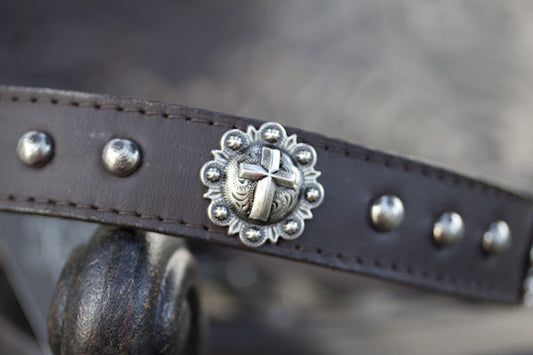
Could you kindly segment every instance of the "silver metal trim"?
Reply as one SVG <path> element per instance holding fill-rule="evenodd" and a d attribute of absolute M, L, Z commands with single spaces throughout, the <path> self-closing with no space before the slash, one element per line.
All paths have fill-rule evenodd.
<path fill-rule="evenodd" d="M 488 254 L 495 255 L 503 253 L 504 251 L 508 249 L 511 243 L 511 231 L 509 225 L 504 221 L 498 221 L 491 224 L 488 229 L 484 234 L 482 240 L 482 246 L 484 251 Z"/>
<path fill-rule="evenodd" d="M 35 168 L 40 168 L 47 164 L 52 158 L 54 154 L 54 145 L 51 136 L 46 133 L 38 131 L 30 131 L 23 134 L 18 141 L 16 150 L 19 160 L 27 166 Z"/>
<path fill-rule="evenodd" d="M 448 247 L 456 244 L 462 240 L 464 236 L 465 232 L 465 228 L 464 223 L 462 217 L 458 213 L 454 212 L 447 212 L 442 214 L 434 224 L 433 233 L 433 238 L 436 244 L 442 247 Z"/>
<path fill-rule="evenodd" d="M 397 228 L 402 224 L 405 214 L 403 202 L 397 196 L 391 195 L 384 195 L 373 200 L 369 208 L 370 222 L 375 229 L 381 232 L 387 232 Z"/>
<path fill-rule="evenodd" d="M 104 147 L 102 153 L 102 162 L 107 171 L 116 176 L 123 177 L 133 174 L 138 168 L 141 162 L 141 151 L 138 145 L 132 140 L 120 138 L 116 138 L 109 141 Z"/>
<path fill-rule="evenodd" d="M 314 169 L 317 159 L 317 154 L 313 147 L 307 144 L 297 142 L 297 135 L 288 136 L 284 127 L 276 122 L 266 122 L 258 129 L 250 125 L 246 132 L 236 129 L 225 132 L 220 141 L 220 149 L 211 151 L 215 159 L 204 164 L 200 172 L 201 182 L 209 188 L 204 197 L 211 200 L 207 213 L 213 223 L 220 226 L 227 226 L 229 235 L 238 234 L 241 241 L 249 247 L 257 247 L 268 241 L 275 243 L 281 238 L 289 240 L 298 238 L 303 232 L 306 220 L 313 218 L 311 210 L 319 206 L 324 198 L 324 188 L 317 182 L 320 172 Z"/>

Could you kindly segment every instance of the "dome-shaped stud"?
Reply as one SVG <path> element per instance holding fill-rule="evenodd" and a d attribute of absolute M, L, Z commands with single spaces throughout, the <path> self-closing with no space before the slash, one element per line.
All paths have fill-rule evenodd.
<path fill-rule="evenodd" d="M 311 152 L 308 150 L 301 150 L 296 154 L 296 158 L 300 164 L 307 164 L 311 161 L 313 156 Z"/>
<path fill-rule="evenodd" d="M 219 181 L 221 176 L 221 170 L 215 167 L 210 167 L 212 168 L 207 169 L 206 173 L 206 177 L 209 181 L 214 183 L 215 182 Z"/>
<path fill-rule="evenodd" d="M 52 159 L 54 152 L 53 140 L 49 135 L 43 132 L 35 131 L 29 131 L 21 136 L 18 141 L 17 148 L 16 147 L 17 154 L 21 162 L 30 167 L 39 168 L 44 166 Z"/>
<path fill-rule="evenodd" d="M 440 216 L 434 225 L 433 232 L 433 237 L 436 244 L 443 247 L 451 246 L 457 243 L 463 239 L 465 232 L 465 228 L 464 223 L 462 217 L 458 213 L 452 212 L 446 212 Z"/>
<path fill-rule="evenodd" d="M 305 199 L 309 202 L 315 202 L 319 199 L 320 195 L 320 191 L 316 188 L 312 187 L 308 189 L 307 189 L 304 195 Z"/>
<path fill-rule="evenodd" d="M 243 141 L 241 137 L 237 136 L 229 136 L 227 139 L 226 143 L 229 148 L 233 150 L 235 150 L 239 149 L 242 145 Z"/>
<path fill-rule="evenodd" d="M 261 231 L 258 229 L 254 227 L 250 227 L 250 228 L 246 230 L 245 235 L 246 239 L 247 239 L 252 242 L 257 242 L 261 237 Z"/>
<path fill-rule="evenodd" d="M 265 138 L 268 142 L 273 143 L 279 140 L 281 136 L 281 131 L 280 133 L 279 129 L 273 128 L 269 128 L 265 131 L 264 136 Z"/>
<path fill-rule="evenodd" d="M 114 175 L 124 177 L 132 174 L 137 170 L 141 162 L 141 152 L 139 146 L 134 142 L 128 139 L 115 138 L 109 141 L 105 146 L 102 152 L 102 161 L 105 168 Z"/>
<path fill-rule="evenodd" d="M 298 222 L 297 222 L 294 220 L 289 220 L 283 224 L 283 229 L 287 234 L 291 235 L 297 232 L 299 228 Z"/>
<path fill-rule="evenodd" d="M 379 231 L 386 232 L 394 229 L 400 226 L 404 218 L 404 207 L 402 201 L 397 196 L 391 195 L 384 195 L 374 200 L 371 205 L 369 213 L 372 226 Z"/>
<path fill-rule="evenodd" d="M 483 236 L 482 243 L 483 250 L 488 254 L 499 254 L 503 252 L 510 246 L 511 242 L 511 231 L 507 223 L 503 221 L 498 221 L 491 224 L 488 229 Z"/>
<path fill-rule="evenodd" d="M 221 221 L 225 220 L 228 216 L 229 214 L 228 209 L 224 206 L 218 206 L 214 209 L 213 213 L 215 217 L 216 218 Z"/>

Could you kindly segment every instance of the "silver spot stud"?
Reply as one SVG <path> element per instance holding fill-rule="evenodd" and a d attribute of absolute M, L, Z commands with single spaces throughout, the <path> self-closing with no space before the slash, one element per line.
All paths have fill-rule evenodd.
<path fill-rule="evenodd" d="M 305 199 L 309 202 L 314 202 L 318 200 L 320 196 L 320 191 L 317 189 L 313 187 L 314 188 L 309 188 L 305 193 Z"/>
<path fill-rule="evenodd" d="M 225 220 L 228 216 L 228 211 L 226 207 L 222 206 L 219 206 L 215 208 L 213 212 L 215 217 L 219 220 L 221 221 Z"/>
<path fill-rule="evenodd" d="M 299 163 L 304 164 L 306 164 L 310 162 L 312 158 L 312 154 L 310 151 L 304 150 L 300 150 L 296 155 L 296 157 Z"/>
<path fill-rule="evenodd" d="M 435 222 L 433 230 L 433 238 L 436 244 L 444 247 L 453 245 L 457 243 L 463 239 L 465 233 L 465 229 L 462 217 L 458 213 L 452 212 L 446 212 L 440 216 L 438 220 Z"/>
<path fill-rule="evenodd" d="M 21 162 L 30 167 L 39 168 L 44 166 L 52 159 L 54 152 L 53 140 L 49 135 L 43 132 L 35 131 L 29 131 L 21 136 L 18 142 L 16 150 L 19 158 Z"/>
<path fill-rule="evenodd" d="M 233 150 L 236 150 L 240 148 L 242 144 L 242 138 L 241 138 L 238 136 L 231 136 L 227 138 L 227 143 L 226 143 L 229 148 Z"/>
<path fill-rule="evenodd" d="M 265 138 L 268 142 L 275 142 L 278 140 L 279 140 L 281 134 L 279 130 L 274 128 L 270 128 L 266 130 L 264 134 Z"/>
<path fill-rule="evenodd" d="M 384 195 L 373 201 L 370 207 L 370 211 L 369 211 L 371 223 L 376 230 L 384 232 L 392 230 L 400 226 L 404 218 L 404 207 L 402 201 L 397 197 L 393 195 Z"/>
<path fill-rule="evenodd" d="M 283 225 L 283 229 L 287 234 L 291 235 L 297 232 L 299 227 L 298 223 L 297 222 L 293 220 L 289 220 Z"/>
<path fill-rule="evenodd" d="M 245 237 L 249 240 L 253 242 L 257 242 L 261 237 L 261 234 L 260 230 L 254 227 L 250 227 L 252 228 L 248 228 L 245 233 Z"/>
<path fill-rule="evenodd" d="M 214 182 L 220 181 L 219 180 L 221 176 L 221 173 L 219 169 L 215 167 L 212 167 L 208 169 L 206 173 L 206 177 L 209 181 Z"/>
<path fill-rule="evenodd" d="M 491 224 L 488 229 L 483 236 L 482 242 L 482 246 L 484 250 L 487 254 L 499 254 L 503 252 L 510 246 L 511 242 L 511 231 L 507 223 L 503 221 L 498 221 Z"/>
<path fill-rule="evenodd" d="M 141 153 L 140 149 L 136 143 L 128 139 L 115 138 L 109 141 L 105 146 L 102 152 L 102 161 L 104 166 L 111 174 L 122 177 L 130 175 L 137 170 L 141 162 Z"/>

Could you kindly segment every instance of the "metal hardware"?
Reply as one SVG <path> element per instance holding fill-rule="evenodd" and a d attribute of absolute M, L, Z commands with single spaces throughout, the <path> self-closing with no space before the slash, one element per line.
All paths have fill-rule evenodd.
<path fill-rule="evenodd" d="M 370 207 L 370 220 L 373 227 L 379 231 L 383 232 L 390 231 L 400 226 L 404 218 L 404 207 L 402 201 L 397 196 L 391 195 L 383 195 L 373 201 Z"/>
<path fill-rule="evenodd" d="M 16 150 L 19 158 L 21 162 L 30 167 L 39 168 L 44 166 L 52 159 L 54 152 L 53 140 L 48 134 L 38 131 L 29 131 L 21 136 L 18 142 Z"/>
<path fill-rule="evenodd" d="M 141 151 L 136 143 L 128 139 L 115 138 L 109 141 L 105 146 L 102 152 L 102 161 L 105 168 L 111 173 L 117 176 L 122 176 L 120 177 L 128 176 L 135 172 L 138 168 L 141 162 Z"/>
<path fill-rule="evenodd" d="M 220 179 L 221 175 L 221 173 L 219 169 L 215 167 L 210 167 L 206 172 L 206 178 L 211 182 L 216 182 Z"/>
<path fill-rule="evenodd" d="M 444 247 L 451 246 L 457 243 L 463 239 L 465 232 L 465 228 L 462 217 L 458 213 L 454 212 L 446 212 L 440 216 L 438 220 L 435 222 L 433 230 L 433 237 L 436 244 Z"/>
<path fill-rule="evenodd" d="M 238 234 L 242 242 L 251 247 L 257 247 L 269 240 L 275 244 L 279 238 L 294 239 L 300 236 L 304 229 L 304 220 L 312 218 L 311 210 L 321 204 L 324 197 L 324 189 L 316 180 L 321 174 L 314 169 L 317 158 L 315 150 L 309 144 L 297 143 L 296 135 L 288 136 L 283 126 L 277 123 L 270 122 L 262 125 L 259 129 L 249 126 L 246 132 L 236 129 L 229 130 L 223 136 L 220 143 L 221 149 L 211 151 L 215 159 L 208 162 L 201 169 L 200 176 L 203 183 L 209 188 L 204 197 L 212 200 L 208 210 L 208 216 L 213 223 L 220 226 L 228 226 L 228 234 Z"/>
<path fill-rule="evenodd" d="M 313 157 L 312 152 L 308 150 L 300 150 L 300 151 L 296 153 L 296 157 L 299 163 L 304 164 L 306 164 L 312 161 Z"/>
<path fill-rule="evenodd" d="M 510 246 L 511 242 L 511 231 L 507 223 L 503 221 L 498 221 L 491 224 L 488 229 L 485 233 L 482 240 L 482 246 L 484 250 L 487 254 L 499 254 L 503 252 Z"/>
<path fill-rule="evenodd" d="M 88 243 L 73 250 L 60 275 L 52 302 L 48 318 L 48 334 L 51 353 L 56 355 L 63 354 L 203 354 L 204 322 L 203 310 L 200 302 L 201 290 L 196 261 L 181 239 L 163 235 L 113 227 L 100 227 Z"/>

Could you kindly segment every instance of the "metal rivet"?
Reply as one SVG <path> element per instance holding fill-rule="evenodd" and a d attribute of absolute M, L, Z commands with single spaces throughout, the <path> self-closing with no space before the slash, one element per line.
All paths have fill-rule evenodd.
<path fill-rule="evenodd" d="M 226 143 L 229 148 L 233 150 L 236 150 L 240 148 L 242 144 L 242 138 L 238 136 L 234 135 L 228 137 Z"/>
<path fill-rule="evenodd" d="M 400 226 L 404 218 L 404 207 L 402 201 L 397 197 L 393 195 L 384 195 L 373 201 L 370 208 L 370 219 L 373 226 L 375 228 L 379 231 L 389 231 Z"/>
<path fill-rule="evenodd" d="M 224 220 L 228 217 L 228 210 L 226 207 L 222 206 L 218 206 L 214 209 L 213 213 L 215 217 L 219 220 L 223 221 Z"/>
<path fill-rule="evenodd" d="M 309 188 L 305 193 L 305 198 L 307 201 L 312 203 L 313 202 L 317 201 L 320 196 L 320 191 L 317 189 L 313 187 L 314 188 Z"/>
<path fill-rule="evenodd" d="M 306 150 L 300 150 L 296 155 L 296 159 L 297 159 L 299 163 L 304 164 L 304 165 L 310 162 L 312 158 L 312 154 L 310 151 Z"/>
<path fill-rule="evenodd" d="M 214 182 L 220 181 L 219 180 L 221 176 L 221 173 L 219 169 L 215 167 L 210 167 L 206 172 L 206 177 L 209 181 Z"/>
<path fill-rule="evenodd" d="M 141 162 L 141 153 L 140 149 L 136 143 L 128 139 L 123 139 L 117 138 L 109 141 L 105 146 L 102 153 L 102 161 L 105 168 L 111 173 L 117 176 L 121 176 L 122 177 L 130 175 L 136 171 Z"/>
<path fill-rule="evenodd" d="M 265 131 L 264 136 L 267 141 L 272 143 L 277 141 L 280 137 L 281 134 L 279 130 L 274 128 L 270 128 Z"/>
<path fill-rule="evenodd" d="M 489 254 L 499 254 L 506 250 L 510 246 L 511 242 L 511 231 L 507 223 L 503 221 L 498 221 L 491 224 L 488 229 L 483 236 L 482 242 L 482 246 L 485 252 Z"/>
<path fill-rule="evenodd" d="M 29 131 L 21 136 L 18 142 L 16 150 L 19 158 L 21 162 L 28 166 L 38 168 L 47 164 L 52 158 L 54 153 L 53 140 L 49 135 L 43 132 L 35 131 Z"/>
<path fill-rule="evenodd" d="M 261 231 L 258 229 L 254 227 L 250 227 L 252 228 L 248 228 L 245 232 L 245 237 L 250 241 L 254 242 L 258 241 L 261 237 Z"/>
<path fill-rule="evenodd" d="M 288 220 L 290 221 L 285 222 L 283 226 L 283 230 L 288 234 L 291 235 L 297 232 L 299 227 L 299 225 L 296 221 L 292 220 Z"/>
<path fill-rule="evenodd" d="M 442 246 L 451 246 L 457 243 L 464 238 L 465 230 L 464 224 L 462 218 L 458 213 L 452 212 L 446 212 L 435 222 L 433 230 L 433 238 L 437 245 Z"/>

